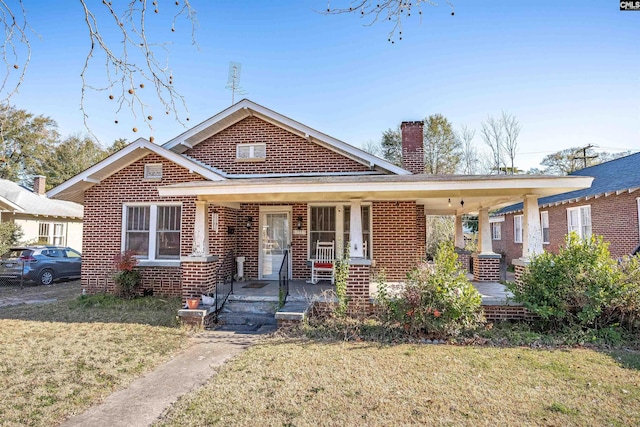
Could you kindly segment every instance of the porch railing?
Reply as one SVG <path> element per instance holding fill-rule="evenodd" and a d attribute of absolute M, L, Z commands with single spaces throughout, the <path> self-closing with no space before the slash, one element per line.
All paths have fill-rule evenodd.
<path fill-rule="evenodd" d="M 289 251 L 285 249 L 282 263 L 279 270 L 279 307 L 283 307 L 289 294 Z"/>
<path fill-rule="evenodd" d="M 222 262 L 218 266 L 216 272 L 215 308 L 216 313 L 220 312 L 228 298 L 229 295 L 233 293 L 233 287 L 236 270 L 234 251 L 229 251 L 225 256 Z"/>

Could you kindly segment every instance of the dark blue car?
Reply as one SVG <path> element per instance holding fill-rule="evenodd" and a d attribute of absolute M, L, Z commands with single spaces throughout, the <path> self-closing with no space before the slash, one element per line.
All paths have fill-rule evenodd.
<path fill-rule="evenodd" d="M 77 278 L 81 276 L 81 254 L 73 248 L 57 246 L 25 246 L 12 248 L 0 257 L 0 278 L 9 279 L 19 281 L 21 278 L 42 285 L 51 285 L 55 280 Z"/>

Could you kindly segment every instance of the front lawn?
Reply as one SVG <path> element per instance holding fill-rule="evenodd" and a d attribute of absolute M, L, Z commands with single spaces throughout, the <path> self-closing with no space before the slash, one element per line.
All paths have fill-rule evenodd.
<path fill-rule="evenodd" d="M 178 301 L 149 298 L 121 301 L 112 297 L 98 296 L 54 303 L 0 307 L 0 426 L 53 426 L 99 402 L 117 389 L 125 387 L 134 379 L 158 366 L 188 342 L 186 333 L 180 329 L 167 327 L 174 324 Z"/>
<path fill-rule="evenodd" d="M 233 426 L 400 425 L 640 425 L 640 354 L 631 352 L 608 354 L 586 349 L 539 350 L 521 347 L 506 348 L 440 345 L 379 345 L 371 343 L 323 343 L 305 340 L 274 340 L 251 348 L 228 364 L 202 389 L 180 400 L 157 425 L 168 426 Z"/>

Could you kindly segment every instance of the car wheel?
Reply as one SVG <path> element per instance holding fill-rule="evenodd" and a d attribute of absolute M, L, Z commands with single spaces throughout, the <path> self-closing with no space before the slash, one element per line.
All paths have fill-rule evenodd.
<path fill-rule="evenodd" d="M 41 271 L 38 277 L 38 283 L 41 285 L 50 285 L 53 283 L 54 277 L 54 273 L 53 271 L 49 269 L 44 269 L 46 270 Z"/>

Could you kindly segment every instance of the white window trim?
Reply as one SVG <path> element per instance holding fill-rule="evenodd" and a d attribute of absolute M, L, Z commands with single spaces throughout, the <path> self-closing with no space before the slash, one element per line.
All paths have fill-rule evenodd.
<path fill-rule="evenodd" d="M 637 198 L 636 199 L 637 203 L 638 223 L 638 242 L 640 245 L 640 197 L 639 197 Z"/>
<path fill-rule="evenodd" d="M 65 223 L 61 222 L 56 222 L 44 221 L 38 223 L 38 240 L 44 236 L 40 234 L 40 229 L 41 225 L 48 224 L 47 237 L 46 235 L 47 244 L 51 245 L 66 246 L 66 230 L 67 228 Z M 55 233 L 56 225 L 61 225 L 61 234 L 57 235 Z M 61 242 L 57 243 L 55 241 L 55 237 L 61 238 Z"/>
<path fill-rule="evenodd" d="M 157 240 L 157 208 L 163 206 L 180 206 L 182 211 L 182 203 L 144 203 L 134 202 L 132 203 L 124 203 L 122 207 L 121 249 L 123 253 L 126 249 L 126 229 L 127 209 L 130 207 L 141 206 L 150 207 L 149 228 L 149 247 L 148 251 L 149 255 L 145 258 L 137 256 L 139 266 L 180 266 L 180 256 L 175 259 L 155 259 Z M 180 248 L 182 241 L 182 228 L 180 231 Z"/>
<path fill-rule="evenodd" d="M 589 236 L 583 236 L 583 231 L 584 225 L 582 222 L 582 217 L 581 210 L 588 208 L 590 212 L 589 213 L 589 217 L 591 220 L 592 216 L 591 205 L 576 206 L 578 207 L 567 208 L 567 233 L 569 234 L 572 230 L 571 231 L 570 213 L 573 211 L 578 211 L 578 231 L 577 233 L 580 238 L 591 237 Z M 592 220 L 590 224 L 590 228 L 592 228 Z"/>
<path fill-rule="evenodd" d="M 144 165 L 144 174 L 143 176 L 144 180 L 149 181 L 159 181 L 162 179 L 163 171 L 163 164 L 161 163 L 150 163 Z M 149 176 L 149 170 L 155 167 L 159 167 L 160 172 L 159 176 Z"/>
<path fill-rule="evenodd" d="M 344 206 L 350 206 L 350 202 L 335 202 L 333 203 L 307 203 L 307 257 L 310 262 L 312 260 L 309 257 L 311 245 L 312 244 L 310 236 L 311 232 L 311 225 L 310 220 L 312 207 L 332 207 L 336 208 L 336 241 L 335 254 L 344 254 L 344 246 L 345 242 L 343 242 L 344 230 Z M 371 241 L 371 245 L 367 249 L 368 259 L 373 260 L 374 254 L 374 250 L 373 213 L 372 202 L 361 202 L 361 207 L 369 206 L 369 220 Z"/>
<path fill-rule="evenodd" d="M 549 212 L 547 211 L 541 211 L 540 214 L 540 220 L 542 239 L 542 243 L 545 244 L 550 244 L 550 231 Z M 543 231 L 545 227 L 544 226 L 544 222 L 543 217 L 546 217 L 547 227 L 545 228 L 549 229 L 549 241 L 545 241 L 544 238 L 544 233 Z"/>
<path fill-rule="evenodd" d="M 492 240 L 496 241 L 500 241 L 502 236 L 502 222 L 491 222 L 491 230 Z M 496 237 L 495 230 L 499 230 L 499 234 L 498 232 Z"/>
<path fill-rule="evenodd" d="M 524 234 L 523 225 L 523 215 L 515 215 L 513 225 L 514 223 L 514 243 L 523 243 L 523 232 Z M 519 219 L 520 225 L 520 232 L 519 237 L 516 231 L 516 223 L 517 219 Z"/>
<path fill-rule="evenodd" d="M 266 143 L 237 143 L 236 146 L 236 161 L 241 162 L 258 162 L 266 160 Z M 250 151 L 249 157 L 245 158 L 240 158 L 239 156 L 240 148 L 248 147 Z M 256 151 L 256 147 L 263 147 L 264 153 L 264 157 L 256 157 L 255 153 Z"/>

